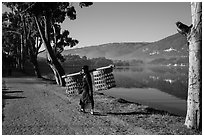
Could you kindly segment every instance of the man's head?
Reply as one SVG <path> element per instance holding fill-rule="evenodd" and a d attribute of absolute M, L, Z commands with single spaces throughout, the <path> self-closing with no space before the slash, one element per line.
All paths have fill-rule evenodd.
<path fill-rule="evenodd" d="M 88 73 L 89 70 L 89 66 L 85 65 L 82 67 L 82 72 L 84 73 Z"/>

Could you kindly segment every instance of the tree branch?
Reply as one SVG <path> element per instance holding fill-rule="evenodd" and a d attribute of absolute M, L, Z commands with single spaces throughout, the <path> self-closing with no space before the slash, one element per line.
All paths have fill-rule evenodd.
<path fill-rule="evenodd" d="M 19 32 L 10 30 L 11 31 L 5 31 L 5 33 L 14 33 L 19 35 L 23 35 Z"/>
<path fill-rule="evenodd" d="M 32 5 L 31 5 L 26 9 L 19 14 L 25 13 L 28 9 L 29 9 L 33 7 L 36 3 L 35 1 Z"/>
<path fill-rule="evenodd" d="M 39 54 L 45 51 L 46 49 L 43 50 L 38 52 L 38 54 Z"/>

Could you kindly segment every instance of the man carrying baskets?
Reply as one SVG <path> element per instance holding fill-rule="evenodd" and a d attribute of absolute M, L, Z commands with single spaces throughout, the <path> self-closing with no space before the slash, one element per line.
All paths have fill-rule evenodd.
<path fill-rule="evenodd" d="M 81 112 L 85 112 L 85 109 L 88 104 L 91 103 L 91 112 L 90 112 L 93 116 L 94 112 L 94 106 L 93 91 L 91 76 L 89 71 L 89 67 L 86 65 L 82 67 L 82 71 L 83 77 L 82 81 L 83 83 L 81 92 L 80 103 L 79 103 L 81 107 L 81 111 L 80 109 Z"/>

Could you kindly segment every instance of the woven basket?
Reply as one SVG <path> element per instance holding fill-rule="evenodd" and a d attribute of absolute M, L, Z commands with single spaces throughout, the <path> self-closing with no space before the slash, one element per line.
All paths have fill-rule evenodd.
<path fill-rule="evenodd" d="M 96 91 L 106 90 L 112 88 L 116 86 L 113 73 L 113 67 L 111 66 L 106 66 L 108 67 L 99 68 L 92 72 L 90 72 L 92 78 L 93 86 L 93 90 Z M 77 73 L 71 74 L 64 76 L 66 84 L 66 93 L 69 95 L 75 95 L 80 93 L 81 90 L 82 92 L 82 83 L 83 75 L 79 72 Z"/>

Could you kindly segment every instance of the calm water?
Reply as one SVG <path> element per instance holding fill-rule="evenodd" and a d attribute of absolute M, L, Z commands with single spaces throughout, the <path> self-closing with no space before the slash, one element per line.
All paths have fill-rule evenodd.
<path fill-rule="evenodd" d="M 114 70 L 114 74 L 116 81 L 117 87 L 103 92 L 106 94 L 116 97 L 122 98 L 131 101 L 143 104 L 158 109 L 165 110 L 178 115 L 185 116 L 186 112 L 187 85 L 188 78 L 188 74 L 187 67 L 172 67 L 174 68 L 166 67 L 148 67 L 144 68 L 140 67 L 123 67 L 121 68 L 117 68 Z"/>
<path fill-rule="evenodd" d="M 116 82 L 116 88 L 113 88 L 106 91 L 100 91 L 106 94 L 111 96 L 121 98 L 138 103 L 152 107 L 158 109 L 165 110 L 178 115 L 185 116 L 186 112 L 187 87 L 188 77 L 188 67 L 122 67 L 114 69 L 114 74 Z M 65 68 L 66 74 L 71 73 L 77 72 L 82 69 L 79 67 L 70 68 L 70 66 L 62 66 Z M 47 76 L 47 71 L 46 74 Z"/>

